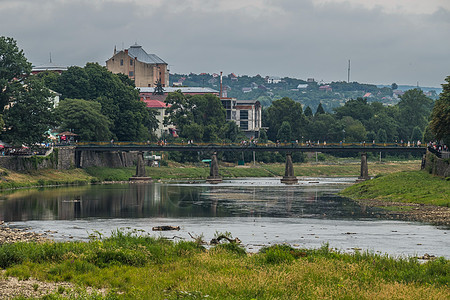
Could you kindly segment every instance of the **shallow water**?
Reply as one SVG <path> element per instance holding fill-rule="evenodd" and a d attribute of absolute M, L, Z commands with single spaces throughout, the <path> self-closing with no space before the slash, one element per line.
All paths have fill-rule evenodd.
<path fill-rule="evenodd" d="M 281 184 L 277 178 L 249 178 L 229 180 L 217 185 L 210 185 L 201 181 L 137 184 L 119 184 L 17 191 L 0 197 L 0 218 L 18 227 L 31 227 L 33 231 L 40 232 L 50 231 L 55 240 L 77 239 L 86 241 L 93 232 L 107 235 L 119 228 L 125 228 L 143 230 L 155 236 L 191 240 L 191 236 L 203 236 L 206 241 L 211 240 L 216 232 L 229 232 L 240 239 L 249 251 L 256 251 L 264 245 L 287 243 L 297 247 L 316 248 L 327 242 L 331 247 L 346 251 L 358 249 L 395 255 L 422 255 L 426 253 L 438 256 L 450 257 L 450 242 L 448 229 L 419 223 L 375 219 L 373 212 L 362 207 L 350 200 L 336 195 L 338 191 L 354 182 L 355 178 L 302 178 L 298 184 L 289 186 Z M 162 225 L 181 226 L 181 231 L 152 232 L 152 227 Z"/>

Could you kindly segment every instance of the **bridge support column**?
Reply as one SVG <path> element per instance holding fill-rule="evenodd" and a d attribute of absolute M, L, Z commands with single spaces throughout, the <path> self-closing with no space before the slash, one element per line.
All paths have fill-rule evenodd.
<path fill-rule="evenodd" d="M 219 169 L 217 157 L 217 153 L 215 152 L 214 152 L 211 159 L 210 172 L 210 176 L 208 176 L 206 181 L 211 184 L 217 184 L 221 182 L 222 182 L 222 177 L 220 177 L 219 173 Z"/>
<path fill-rule="evenodd" d="M 360 176 L 358 177 L 358 181 L 362 181 L 369 180 L 370 178 L 370 176 L 368 174 L 368 168 L 367 157 L 367 153 L 363 152 L 362 154 L 361 152 L 361 161 Z"/>
<path fill-rule="evenodd" d="M 296 178 L 294 174 L 294 170 L 293 166 L 291 153 L 286 153 L 286 157 L 285 174 L 281 180 L 281 183 L 289 184 L 293 184 L 298 183 L 298 179 Z"/>
<path fill-rule="evenodd" d="M 142 152 L 138 152 L 137 156 L 136 175 L 132 177 L 129 178 L 129 181 L 137 181 L 141 182 L 150 181 L 152 180 L 152 178 L 146 176 L 145 165 L 143 156 L 143 152 L 141 151 Z"/>

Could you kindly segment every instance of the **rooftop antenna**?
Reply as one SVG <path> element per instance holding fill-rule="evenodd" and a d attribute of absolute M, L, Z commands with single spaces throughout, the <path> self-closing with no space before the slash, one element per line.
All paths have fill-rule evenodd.
<path fill-rule="evenodd" d="M 348 81 L 346 82 L 350 83 L 350 68 L 351 70 L 350 65 L 350 58 L 348 61 Z"/>
<path fill-rule="evenodd" d="M 220 73 L 220 98 L 223 98 L 222 82 L 222 70 Z"/>
<path fill-rule="evenodd" d="M 51 51 L 49 54 L 49 62 L 51 65 L 52 62 Z"/>

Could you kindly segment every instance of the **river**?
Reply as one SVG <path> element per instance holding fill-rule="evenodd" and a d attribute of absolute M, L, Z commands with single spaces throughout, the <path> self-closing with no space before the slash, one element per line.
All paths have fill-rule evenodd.
<path fill-rule="evenodd" d="M 217 232 L 228 232 L 242 241 L 248 251 L 255 252 L 263 246 L 284 243 L 303 248 L 317 248 L 327 242 L 330 247 L 349 252 L 360 250 L 396 256 L 421 256 L 427 254 L 450 258 L 450 246 L 449 229 L 416 222 L 384 220 L 375 217 L 376 211 L 365 208 L 348 199 L 340 197 L 335 193 L 354 182 L 356 178 L 301 178 L 298 185 L 285 185 L 280 183 L 278 178 L 248 178 L 227 180 L 217 185 L 207 184 L 203 181 L 179 181 L 132 184 L 112 184 L 20 190 L 0 195 L 0 218 L 14 227 L 29 228 L 33 231 L 47 234 L 56 240 L 88 240 L 91 234 L 107 236 L 114 230 L 141 230 L 154 236 L 162 236 L 176 240 L 202 236 L 205 241 L 211 240 Z M 152 227 L 163 225 L 181 226 L 179 231 L 152 232 Z"/>

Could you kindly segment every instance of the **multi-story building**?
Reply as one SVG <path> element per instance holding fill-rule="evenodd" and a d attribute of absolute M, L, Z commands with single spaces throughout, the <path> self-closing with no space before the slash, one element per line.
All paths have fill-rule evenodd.
<path fill-rule="evenodd" d="M 134 81 L 136 87 L 154 87 L 159 80 L 160 80 L 163 87 L 169 86 L 169 75 L 168 64 L 156 55 L 154 54 L 149 54 L 139 45 L 135 44 L 129 48 L 118 52 L 114 48 L 114 54 L 110 59 L 106 61 L 106 66 L 108 70 L 115 74 L 120 73 L 127 75 L 130 79 Z"/>
<path fill-rule="evenodd" d="M 262 116 L 262 107 L 259 101 L 255 100 L 238 100 L 234 98 L 228 98 L 222 97 L 221 101 L 226 111 L 226 120 L 231 120 L 235 122 L 245 134 L 249 138 L 258 138 L 262 123 L 261 114 Z"/>

